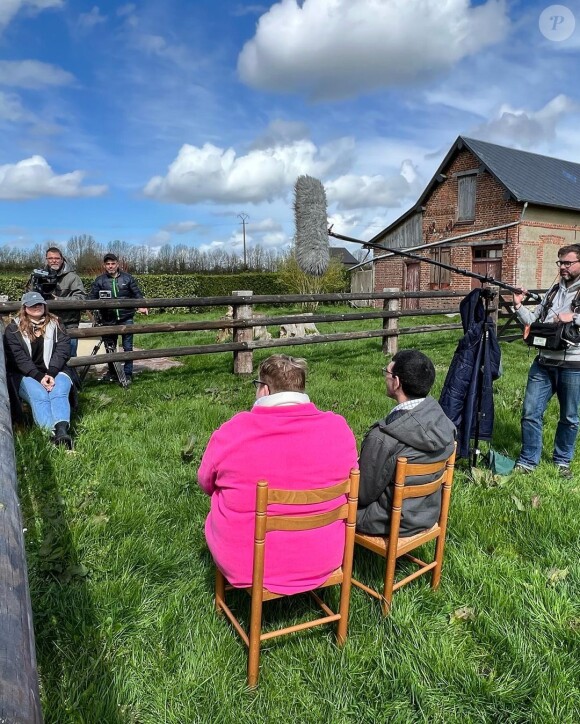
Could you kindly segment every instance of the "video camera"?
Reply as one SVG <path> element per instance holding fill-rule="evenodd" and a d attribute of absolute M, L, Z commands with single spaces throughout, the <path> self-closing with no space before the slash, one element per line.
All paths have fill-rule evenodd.
<path fill-rule="evenodd" d="M 33 269 L 30 280 L 31 290 L 40 293 L 44 299 L 49 299 L 54 298 L 54 294 L 57 284 L 57 274 L 54 270 L 37 269 Z"/>

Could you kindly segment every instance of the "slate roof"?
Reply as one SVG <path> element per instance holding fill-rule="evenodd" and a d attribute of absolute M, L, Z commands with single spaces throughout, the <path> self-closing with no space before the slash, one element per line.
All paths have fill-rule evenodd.
<path fill-rule="evenodd" d="M 345 265 L 349 266 L 353 265 L 358 264 L 358 260 L 352 255 L 350 251 L 343 247 L 329 247 L 330 255 L 332 259 L 336 259 Z"/>
<path fill-rule="evenodd" d="M 376 242 L 397 227 L 410 216 L 420 210 L 436 185 L 442 180 L 441 176 L 456 153 L 466 146 L 493 176 L 499 181 L 515 200 L 522 203 L 527 202 L 538 205 L 580 211 L 580 164 L 465 137 L 460 135 L 446 155 L 436 172 L 416 203 L 411 208 L 370 240 Z"/>
<path fill-rule="evenodd" d="M 488 171 L 498 179 L 517 201 L 576 210 L 580 210 L 580 164 L 555 158 L 532 153 L 460 136 L 458 140 L 462 140 L 465 144 L 484 165 Z"/>

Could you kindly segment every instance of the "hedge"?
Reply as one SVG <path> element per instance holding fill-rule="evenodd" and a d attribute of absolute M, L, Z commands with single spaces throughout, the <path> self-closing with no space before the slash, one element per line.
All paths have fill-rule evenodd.
<path fill-rule="evenodd" d="M 283 294 L 284 290 L 276 273 L 267 273 L 247 272 L 236 274 L 186 274 L 180 275 L 172 274 L 156 275 L 152 274 L 134 275 L 145 297 L 150 298 L 169 298 L 192 297 L 230 296 L 233 290 L 251 290 L 255 294 Z M 8 296 L 9 300 L 19 300 L 30 276 L 5 274 L 0 276 L 0 294 Z M 81 276 L 85 289 L 89 290 L 95 277 Z"/>

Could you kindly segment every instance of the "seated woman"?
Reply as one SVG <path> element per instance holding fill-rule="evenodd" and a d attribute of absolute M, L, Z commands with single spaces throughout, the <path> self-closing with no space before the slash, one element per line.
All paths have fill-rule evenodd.
<path fill-rule="evenodd" d="M 49 431 L 55 444 L 71 449 L 72 441 L 69 434 L 70 412 L 69 394 L 71 390 L 74 372 L 65 365 L 70 357 L 70 339 L 54 314 L 48 312 L 44 298 L 37 292 L 27 292 L 22 297 L 22 306 L 16 319 L 9 324 L 4 335 L 7 369 L 12 384 L 19 397 L 30 405 L 34 421 L 40 427 Z"/>
<path fill-rule="evenodd" d="M 198 473 L 199 486 L 211 497 L 211 509 L 206 521 L 205 532 L 210 551 L 218 567 L 234 587 L 249 587 L 252 580 L 256 487 L 258 480 L 266 480 L 274 488 L 292 488 L 304 490 L 337 484 L 347 479 L 351 469 L 357 467 L 356 439 L 342 416 L 318 410 L 305 393 L 306 361 L 283 355 L 273 355 L 261 364 L 256 385 L 256 401 L 251 411 L 238 413 L 213 433 L 203 456 Z M 323 583 L 333 571 L 341 565 L 345 538 L 345 521 L 338 521 L 320 529 L 301 531 L 274 531 L 268 534 L 265 562 L 264 586 L 273 593 L 290 594 L 312 589 Z M 295 514 L 324 512 L 332 507 L 332 501 L 310 506 L 293 506 Z"/>

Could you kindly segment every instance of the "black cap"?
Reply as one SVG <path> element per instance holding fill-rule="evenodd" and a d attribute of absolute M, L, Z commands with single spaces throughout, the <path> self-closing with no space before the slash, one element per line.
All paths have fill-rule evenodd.
<path fill-rule="evenodd" d="M 108 253 L 106 254 L 105 255 L 103 261 L 105 263 L 108 261 L 118 261 L 118 257 L 114 254 L 112 253 Z"/>

